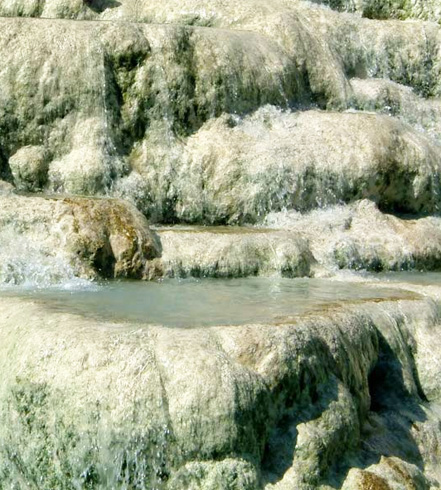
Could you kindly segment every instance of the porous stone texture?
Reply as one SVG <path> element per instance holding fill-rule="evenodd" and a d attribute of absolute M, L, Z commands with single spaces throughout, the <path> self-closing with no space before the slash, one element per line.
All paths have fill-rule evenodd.
<path fill-rule="evenodd" d="M 309 240 L 312 253 L 318 263 L 328 267 L 375 270 L 440 270 L 441 222 L 440 218 L 432 216 L 409 219 L 401 219 L 397 216 L 381 213 L 374 203 L 365 199 L 348 206 L 340 206 L 322 210 L 317 210 L 304 214 L 292 212 L 276 213 L 268 216 L 267 223 L 269 227 L 283 227 L 295 234 L 300 233 Z"/>
<path fill-rule="evenodd" d="M 382 457 L 379 463 L 371 466 L 365 470 L 355 469 L 351 469 L 342 487 L 342 490 L 399 490 L 408 488 L 423 489 L 430 490 L 436 482 L 431 481 L 425 477 L 417 466 L 407 463 L 395 457 L 386 458 Z"/>
<path fill-rule="evenodd" d="M 156 222 L 229 223 L 254 222 L 283 207 L 299 210 L 372 196 L 387 211 L 438 212 L 439 150 L 439 26 L 430 22 L 373 21 L 305 2 L 198 2 L 177 0 L 163 5 L 159 2 L 40 2 L 39 12 L 26 11 L 18 1 L 0 3 L 4 14 L 113 20 L 102 22 L 19 18 L 2 18 L 0 44 L 3 63 L 0 72 L 0 162 L 5 179 L 10 171 L 7 163 L 22 147 L 43 147 L 49 172 L 29 177 L 25 187 L 79 194 L 112 194 L 132 200 L 144 214 Z M 352 109 L 372 110 L 395 117 L 335 113 Z M 320 107 L 334 113 L 312 110 Z"/>
<path fill-rule="evenodd" d="M 14 194 L 14 192 L 15 190 L 13 185 L 12 184 L 2 180 L 0 180 L 0 195 L 9 195 Z"/>
<path fill-rule="evenodd" d="M 313 0 L 314 2 L 328 5 L 332 8 L 342 11 L 356 12 L 361 13 L 364 17 L 376 19 L 399 19 L 403 20 L 415 18 L 413 19 L 431 20 L 439 23 L 441 19 L 441 6 L 437 0 Z"/>
<path fill-rule="evenodd" d="M 0 4 L 1 15 L 18 16 L 89 19 L 105 19 L 118 18 L 128 20 L 148 22 L 148 21 L 175 22 L 179 20 L 183 23 L 211 26 L 221 23 L 239 24 L 243 21 L 252 21 L 252 12 L 257 17 L 289 11 L 301 4 L 322 4 L 341 12 L 354 12 L 370 19 L 414 19 L 439 21 L 441 17 L 441 7 L 437 0 L 311 0 L 307 2 L 298 1 L 290 3 L 276 0 L 270 4 L 259 0 L 247 0 L 238 4 L 232 1 L 212 1 L 176 0 L 169 2 L 168 10 L 158 1 L 147 2 L 139 0 L 34 0 L 2 0 Z"/>
<path fill-rule="evenodd" d="M 415 293 L 414 299 L 377 302 L 334 307 L 274 325 L 175 329 L 139 325 L 106 323 L 55 310 L 24 299 L 2 298 L 0 302 L 0 419 L 0 482 L 6 489 L 19 482 L 47 488 L 111 488 L 121 485 L 137 488 L 254 489 L 330 489 L 437 488 L 441 454 L 436 444 L 441 414 L 431 378 L 422 373 L 418 359 L 420 344 L 439 334 L 439 306 L 429 298 Z M 432 345 L 434 355 L 424 360 L 424 370 L 438 372 L 437 344 Z"/>
<path fill-rule="evenodd" d="M 315 261 L 310 251 L 308 242 L 300 236 L 281 230 L 277 231 L 263 229 L 224 227 L 173 227 L 155 229 L 161 244 L 161 257 L 157 261 L 158 266 L 155 274 L 168 277 L 237 277 L 256 275 L 266 275 L 279 274 L 284 277 L 300 277 L 312 275 L 312 271 Z"/>
<path fill-rule="evenodd" d="M 156 133 L 164 146 L 162 125 L 176 137 L 191 133 L 210 117 L 226 112 L 247 112 L 267 103 L 285 105 L 297 97 L 299 83 L 296 65 L 276 43 L 258 34 L 240 31 L 228 34 L 220 30 L 214 31 L 176 26 L 153 26 L 138 24 L 53 21 L 30 19 L 1 19 L 0 49 L 3 61 L 0 71 L 1 100 L 0 109 L 0 152 L 7 157 L 14 154 L 23 146 L 44 143 L 49 165 L 47 189 L 80 194 L 95 194 L 104 192 L 116 178 L 129 172 L 132 153 L 143 138 L 152 139 Z M 269 69 L 260 70 L 263 64 Z M 169 153 L 166 145 L 162 151 Z"/>
<path fill-rule="evenodd" d="M 145 278 L 198 276 L 229 277 L 250 275 L 327 276 L 340 269 L 395 270 L 441 268 L 440 173 L 441 84 L 440 7 L 437 0 L 326 0 L 314 2 L 283 0 L 0 0 L 0 35 L 0 283 L 38 286 L 68 285 L 82 278 L 113 277 Z M 414 299 L 358 303 L 268 325 L 182 329 L 98 322 L 22 300 L 0 297 L 0 489 L 44 489 L 297 490 L 438 488 L 441 484 L 440 288 L 408 286 Z M 39 191 L 46 195 L 30 197 L 19 193 Z M 146 219 L 160 226 L 151 233 Z"/>
<path fill-rule="evenodd" d="M 441 270 L 441 219 L 434 216 L 406 219 L 382 213 L 372 201 L 362 200 L 349 205 L 334 206 L 324 210 L 315 210 L 307 213 L 289 212 L 272 213 L 267 216 L 266 227 L 155 227 L 161 246 L 161 258 L 148 265 L 155 276 L 176 277 L 238 277 L 252 275 L 268 275 L 277 274 L 287 277 L 318 276 L 328 276 L 341 269 L 380 271 L 421 270 L 437 271 Z"/>
<path fill-rule="evenodd" d="M 178 219 L 191 222 L 228 223 L 257 223 L 270 212 L 285 209 L 307 210 L 366 197 L 377 202 L 383 210 L 413 213 L 424 212 L 434 213 L 439 209 L 439 179 L 441 167 L 440 147 L 424 136 L 390 118 L 360 113 L 334 113 L 309 111 L 297 113 L 285 113 L 266 107 L 245 120 L 236 121 L 226 118 L 207 123 L 195 136 L 190 137 L 182 156 L 182 162 L 174 174 L 175 206 Z"/>
<path fill-rule="evenodd" d="M 22 148 L 9 158 L 9 166 L 11 170 L 15 185 L 19 190 L 30 191 L 40 190 L 46 182 L 48 169 L 46 160 L 44 147 L 38 146 L 28 146 Z"/>
<path fill-rule="evenodd" d="M 2 195 L 2 205 L 0 211 L 0 225 L 1 249 L 0 276 L 3 283 L 13 284 L 34 283 L 40 286 L 49 286 L 54 283 L 66 281 L 75 277 L 85 278 L 106 277 L 142 277 L 144 271 L 148 270 L 147 261 L 157 256 L 159 252 L 156 239 L 149 229 L 145 218 L 129 204 L 118 200 L 74 197 L 30 197 L 7 195 Z"/>
<path fill-rule="evenodd" d="M 439 98 L 425 99 L 418 95 L 409 87 L 388 80 L 372 78 L 368 79 L 353 78 L 351 81 L 354 97 L 354 106 L 361 110 L 374 112 L 384 114 L 398 118 L 413 126 L 418 132 L 425 131 L 430 137 L 439 142 L 441 131 L 440 122 L 441 106 Z"/>

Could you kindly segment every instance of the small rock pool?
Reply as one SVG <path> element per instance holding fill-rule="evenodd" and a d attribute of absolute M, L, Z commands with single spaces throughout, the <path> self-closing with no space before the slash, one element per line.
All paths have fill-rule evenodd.
<path fill-rule="evenodd" d="M 222 325 L 236 325 L 250 323 L 260 324 L 279 322 L 284 323 L 296 316 L 349 302 L 413 298 L 416 294 L 396 286 L 394 282 L 420 284 L 441 284 L 441 274 L 402 273 L 378 275 L 354 274 L 341 275 L 331 279 L 289 279 L 277 277 L 258 277 L 234 279 L 169 279 L 158 282 L 120 281 L 109 281 L 97 283 L 81 283 L 59 287 L 40 288 L 4 287 L 0 294 L 25 297 L 45 304 L 46 308 L 80 314 L 95 319 L 118 322 L 130 322 L 156 324 L 172 327 L 182 327 Z"/>

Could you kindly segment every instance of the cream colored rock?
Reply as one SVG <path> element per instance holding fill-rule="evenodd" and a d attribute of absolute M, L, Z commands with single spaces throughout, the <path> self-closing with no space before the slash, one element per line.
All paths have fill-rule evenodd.
<path fill-rule="evenodd" d="M 110 171 L 111 167 L 105 155 L 94 147 L 81 147 L 74 150 L 67 155 L 58 160 L 51 163 L 49 174 L 49 180 L 50 190 L 72 194 L 87 195 L 94 195 L 102 193 L 108 186 L 110 181 Z"/>
<path fill-rule="evenodd" d="M 359 12 L 364 16 L 369 18 L 386 19 L 397 18 L 403 20 L 413 18 L 435 21 L 439 23 L 441 19 L 441 6 L 437 0 L 386 0 L 382 1 L 374 0 L 316 0 L 316 3 L 321 3 L 330 6 L 339 10 L 344 10 L 352 12 Z"/>
<path fill-rule="evenodd" d="M 249 0 L 239 3 L 232 0 L 224 1 L 218 0 L 214 1 L 174 0 L 165 4 L 159 1 L 123 0 L 116 2 L 101 3 L 102 8 L 79 7 L 79 0 L 57 0 L 53 2 L 45 2 L 45 8 L 40 11 L 44 17 L 93 18 L 136 21 L 140 22 L 185 24 L 248 30 L 264 33 L 283 45 L 286 50 L 298 60 L 298 65 L 306 68 L 309 85 L 317 100 L 337 106 L 345 105 L 351 90 L 346 80 L 347 74 L 357 67 L 372 76 L 369 69 L 381 64 L 383 70 L 394 67 L 392 79 L 399 78 L 408 71 L 410 76 L 406 79 L 411 85 L 418 84 L 417 73 L 427 77 L 437 70 L 437 66 L 429 66 L 423 60 L 428 47 L 434 57 L 438 56 L 434 44 L 437 35 L 420 22 L 406 25 L 399 22 L 377 23 L 345 14 L 339 14 L 318 6 L 314 3 L 297 1 L 291 2 L 280 0 L 269 3 L 259 0 Z M 22 1 L 2 0 L 0 11 L 8 15 L 19 15 Z M 415 4 L 407 1 L 398 1 L 410 10 L 414 8 L 415 12 L 433 3 L 419 1 Z M 367 44 L 358 36 L 361 31 L 370 31 L 378 41 Z M 399 10 L 391 7 L 390 2 L 377 4 L 393 12 Z M 409 50 L 415 55 L 410 57 L 396 55 Z M 436 18 L 436 15 L 415 15 L 420 18 Z M 23 12 L 23 15 L 40 15 L 36 14 Z M 400 36 L 400 44 L 393 38 Z M 412 64 L 413 70 L 407 70 Z M 331 1 L 335 5 L 339 2 Z"/>
<path fill-rule="evenodd" d="M 391 490 L 390 486 L 385 478 L 367 470 L 351 469 L 348 474 L 342 487 L 343 490 Z"/>
<path fill-rule="evenodd" d="M 9 159 L 9 164 L 16 187 L 21 190 L 30 191 L 40 190 L 46 184 L 48 167 L 44 147 L 38 146 L 28 146 L 22 148 Z"/>
<path fill-rule="evenodd" d="M 348 462 L 359 451 L 360 425 L 371 416 L 384 419 L 387 415 L 369 411 L 372 403 L 389 402 L 389 398 L 379 398 L 383 384 L 374 385 L 369 375 L 374 369 L 393 365 L 401 335 L 411 335 L 413 322 L 424 319 L 426 328 L 440 329 L 433 320 L 437 307 L 431 300 L 415 295 L 414 299 L 350 305 L 343 308 L 333 308 L 275 325 L 174 329 L 141 325 L 106 323 L 55 310 L 22 299 L 2 298 L 0 302 L 0 369 L 0 433 L 1 437 L 0 482 L 6 487 L 14 482 L 38 482 L 56 487 L 68 483 L 110 488 L 118 482 L 137 484 L 142 488 L 192 488 L 224 490 L 292 489 L 329 488 L 329 471 L 337 463 Z M 414 393 L 403 391 L 402 384 L 394 384 L 396 418 L 404 410 L 409 424 L 418 423 L 419 417 L 415 409 L 426 410 L 426 422 L 437 420 Z M 377 434 L 398 445 L 387 449 L 408 451 L 410 460 L 396 463 L 414 478 L 423 478 L 416 468 L 409 435 L 410 428 L 404 424 L 394 438 L 387 424 Z M 369 443 L 370 458 L 380 458 L 385 448 Z M 401 329 L 391 330 L 386 344 L 382 338 L 385 329 L 396 322 Z M 417 372 L 404 364 L 405 374 L 417 380 Z M 439 453 L 431 452 L 434 463 L 439 462 Z M 15 465 L 18 458 L 24 465 Z"/>
<path fill-rule="evenodd" d="M 242 120 L 236 120 L 226 117 L 208 123 L 189 139 L 185 147 L 181 165 L 175 169 L 175 180 L 168 185 L 173 185 L 176 217 L 180 220 L 190 222 L 225 223 L 260 222 L 269 212 L 285 209 L 305 210 L 367 197 L 378 202 L 382 209 L 409 212 L 433 212 L 439 209 L 438 185 L 441 166 L 439 147 L 423 135 L 389 117 L 360 113 L 334 113 L 311 111 L 296 113 L 284 113 L 272 108 L 266 108 Z M 157 175 L 153 181 L 157 181 L 162 177 Z"/>
<path fill-rule="evenodd" d="M 441 478 L 441 467 L 439 463 L 439 457 L 441 453 L 441 437 L 438 431 L 439 425 L 441 422 L 441 407 L 438 401 L 437 403 L 432 403 L 430 407 L 425 410 L 425 417 L 421 420 L 414 423 L 411 432 L 412 436 L 417 443 L 423 461 L 425 465 L 425 474 L 439 482 Z M 434 347 L 432 353 L 435 351 L 436 347 Z M 429 365 L 434 363 L 430 362 Z M 436 488 L 435 484 L 432 485 Z"/>
<path fill-rule="evenodd" d="M 10 195 L 14 193 L 14 186 L 11 184 L 7 182 L 0 180 L 0 195 Z"/>
<path fill-rule="evenodd" d="M 410 88 L 387 80 L 377 79 L 361 79 L 353 78 L 350 83 L 353 90 L 354 98 L 354 104 L 358 109 L 366 111 L 373 111 L 397 117 L 409 124 L 419 131 L 424 130 L 434 139 L 439 141 L 441 134 L 441 103 L 440 99 L 424 99 L 419 96 Z"/>
<path fill-rule="evenodd" d="M 166 277 L 237 277 L 253 275 L 264 275 L 279 274 L 285 277 L 297 277 L 308 276 L 312 273 L 311 268 L 315 263 L 307 243 L 301 236 L 295 236 L 289 232 L 247 228 L 206 228 L 178 227 L 176 228 L 155 228 L 161 243 L 160 271 Z"/>
<path fill-rule="evenodd" d="M 147 260 L 152 259 L 158 255 L 156 239 L 149 229 L 144 217 L 131 206 L 121 201 L 108 199 L 92 199 L 68 197 L 63 198 L 2 196 L 2 204 L 0 212 L 0 236 L 2 245 L 0 267 L 1 282 L 12 284 L 34 284 L 38 286 L 48 286 L 80 277 L 91 278 L 99 276 L 110 277 L 141 277 L 146 267 Z"/>
<path fill-rule="evenodd" d="M 243 168 L 245 182 L 265 209 L 250 209 L 246 217 L 229 202 L 248 198 L 231 195 L 219 203 L 216 196 L 208 196 L 207 209 L 202 209 L 197 182 L 190 173 L 203 165 L 192 152 L 207 152 L 205 136 L 225 147 L 224 136 L 240 147 L 238 151 L 245 167 L 254 136 L 248 135 L 240 142 L 240 129 L 227 127 L 239 115 L 262 134 L 261 151 L 273 136 L 279 151 L 286 154 L 285 138 L 292 138 L 293 131 L 283 127 L 289 116 L 274 114 L 269 118 L 275 129 L 263 130 L 259 115 L 244 117 L 268 103 L 280 108 L 317 106 L 342 110 L 352 106 L 371 108 L 357 80 L 373 78 L 392 81 L 414 89 L 419 97 L 409 98 L 416 107 L 415 121 L 410 121 L 411 108 L 400 110 L 410 122 L 428 129 L 438 139 L 437 102 L 429 104 L 422 98 L 440 96 L 439 27 L 432 23 L 368 20 L 302 2 L 234 2 L 196 3 L 192 2 L 138 2 L 120 1 L 79 6 L 79 2 L 45 2 L 40 13 L 45 16 L 84 18 L 86 9 L 94 19 L 116 19 L 111 22 L 81 22 L 41 19 L 1 19 L 0 49 L 3 62 L 0 72 L 0 153 L 7 159 L 25 146 L 43 145 L 49 166 L 48 189 L 84 194 L 102 194 L 111 191 L 126 198 L 136 193 L 138 207 L 154 220 L 217 223 L 257 220 L 266 209 L 277 210 L 290 195 L 275 175 L 272 182 L 259 182 L 256 170 Z M 381 197 L 386 205 L 403 204 L 404 211 L 437 211 L 431 188 L 437 188 L 437 165 L 432 156 L 440 152 L 427 137 L 383 122 L 368 123 L 369 146 L 394 162 L 398 160 L 406 169 L 388 172 L 395 184 L 402 174 L 406 181 L 398 183 L 399 195 Z M 376 195 L 372 175 L 380 170 L 375 164 L 365 177 L 369 184 L 351 174 L 352 181 L 319 183 L 320 179 L 309 175 L 314 182 L 309 205 Z M 351 146 L 345 151 L 328 147 L 330 162 L 338 166 L 361 140 L 340 135 L 336 116 L 320 115 L 314 123 Z M 20 13 L 20 2 L 2 1 L 6 14 Z M 119 22 L 123 18 L 180 24 L 160 25 Z M 204 17 L 212 28 L 180 25 L 199 22 Z M 224 113 L 233 116 L 230 123 L 213 120 Z M 346 188 L 341 193 L 331 200 L 334 186 Z M 220 148 L 219 158 L 228 160 L 227 149 Z M 232 168 L 222 173 L 232 176 L 243 170 Z M 362 124 L 348 125 L 348 131 L 359 131 Z M 381 112 L 381 93 L 373 107 Z M 344 194 L 359 186 L 355 197 Z M 126 14 L 130 9 L 140 11 L 135 17 Z M 268 193 L 258 194 L 268 184 Z"/>
<path fill-rule="evenodd" d="M 293 488 L 304 490 L 314 487 L 318 487 L 323 473 L 323 468 L 329 466 L 336 453 L 344 454 L 359 438 L 359 421 L 357 415 L 357 405 L 347 388 L 336 380 L 331 380 L 328 385 L 323 388 L 320 394 L 328 405 L 317 419 L 309 420 L 289 429 L 293 432 L 297 431 L 297 438 L 291 467 L 286 471 L 280 481 L 272 485 L 267 485 L 266 490 L 285 490 Z M 275 461 L 277 457 L 275 453 L 273 457 Z"/>
<path fill-rule="evenodd" d="M 427 480 L 417 467 L 413 467 L 401 461 L 397 458 L 382 458 L 380 463 L 365 469 L 367 470 L 351 469 L 342 487 L 342 490 L 403 490 L 409 488 L 418 488 L 430 490 L 431 486 Z"/>
<path fill-rule="evenodd" d="M 9 185 L 0 185 L 0 279 L 3 283 L 47 286 L 85 277 L 229 276 L 253 274 L 330 275 L 337 269 L 441 269 L 441 226 L 440 211 L 439 97 L 441 93 L 439 25 L 418 21 L 372 21 L 301 1 L 275 0 L 146 0 L 0 0 L 0 15 L 44 17 L 40 19 L 0 19 L 0 168 L 3 178 L 10 178 L 8 164 L 18 188 L 95 195 L 111 194 L 131 200 L 154 221 L 208 224 L 261 223 L 269 229 L 159 229 L 161 244 L 149 230 L 145 218 L 130 205 L 116 199 L 14 196 Z M 333 305 L 301 318 L 289 317 L 275 325 L 174 329 L 135 324 L 116 325 L 48 309 L 40 304 L 5 297 L 0 300 L 0 488 L 97 488 L 240 490 L 327 490 L 343 484 L 378 488 L 435 487 L 441 484 L 439 287 L 414 287 L 405 300 L 379 299 L 376 304 Z M 435 1 L 331 1 L 332 6 L 358 11 L 369 17 L 440 19 Z M 381 112 L 402 119 L 363 113 L 336 113 L 352 108 Z M 404 219 L 383 212 L 418 213 Z"/>
<path fill-rule="evenodd" d="M 238 277 L 252 275 L 268 275 L 277 274 L 287 277 L 315 276 L 331 275 L 340 269 L 380 271 L 417 270 L 439 270 L 441 266 L 441 219 L 437 217 L 428 217 L 416 219 L 401 219 L 395 216 L 381 213 L 373 202 L 365 200 L 346 206 L 338 206 L 306 213 L 283 212 L 270 214 L 267 219 L 267 227 L 159 227 L 155 228 L 161 243 L 161 258 L 149 265 L 151 274 L 169 277 Z M 437 340 L 429 337 L 421 343 L 421 348 L 430 352 L 430 345 Z M 426 355 L 422 355 L 420 369 L 423 374 Z M 436 377 L 438 371 L 431 367 L 432 376 Z M 433 379 L 434 387 L 438 383 Z"/>
<path fill-rule="evenodd" d="M 276 213 L 268 217 L 267 223 L 270 228 L 284 228 L 294 233 L 300 233 L 309 241 L 312 253 L 316 261 L 329 269 L 334 267 L 375 270 L 438 270 L 440 266 L 439 262 L 441 241 L 441 222 L 439 217 L 427 217 L 416 219 L 401 219 L 395 216 L 381 213 L 372 201 L 363 200 L 350 206 L 340 206 L 304 214 L 296 213 Z"/>
<path fill-rule="evenodd" d="M 430 481 L 428 480 L 417 466 L 407 463 L 395 457 L 382 457 L 379 463 L 371 466 L 363 470 L 351 469 L 342 487 L 342 490 L 406 490 L 409 488 L 415 488 L 423 490 L 433 488 Z"/>
<path fill-rule="evenodd" d="M 14 155 L 21 147 L 43 142 L 49 166 L 49 190 L 61 190 L 82 194 L 99 194 L 108 189 L 116 178 L 125 174 L 134 154 L 154 138 L 154 129 L 162 124 L 175 137 L 181 138 L 196 130 L 208 119 L 224 112 L 249 112 L 266 103 L 285 106 L 302 96 L 303 90 L 296 64 L 277 43 L 257 33 L 242 31 L 207 30 L 198 28 L 118 23 L 75 22 L 26 19 L 0 19 L 0 49 L 3 62 L 0 68 L 0 154 Z M 169 149 L 163 144 L 162 153 Z"/>
<path fill-rule="evenodd" d="M 172 478 L 167 486 L 168 490 L 179 490 L 186 488 L 197 490 L 217 490 L 223 488 L 234 488 L 238 490 L 254 490 L 259 487 L 259 480 L 255 470 L 251 464 L 242 460 L 227 459 L 219 462 L 191 462 L 180 468 Z"/>
<path fill-rule="evenodd" d="M 49 167 L 48 180 L 48 186 L 50 190 L 72 194 L 93 195 L 100 194 L 111 185 L 111 176 L 123 172 L 123 164 L 112 151 L 112 144 L 109 140 L 105 122 L 99 118 L 90 118 L 90 119 L 78 121 L 72 131 L 72 151 L 58 160 L 52 161 Z"/>

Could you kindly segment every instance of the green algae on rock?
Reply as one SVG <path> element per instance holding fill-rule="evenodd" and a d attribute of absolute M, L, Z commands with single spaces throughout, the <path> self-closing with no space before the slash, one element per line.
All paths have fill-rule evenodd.
<path fill-rule="evenodd" d="M 0 112 L 0 149 L 7 157 L 13 155 L 23 146 L 44 144 L 49 168 L 47 189 L 80 194 L 95 194 L 104 192 L 115 177 L 127 172 L 125 159 L 136 143 L 144 138 L 146 131 L 157 122 L 167 121 L 174 134 L 182 136 L 195 130 L 210 117 L 226 112 L 247 112 L 267 103 L 282 105 L 298 97 L 297 67 L 276 43 L 257 34 L 246 32 L 236 32 L 230 35 L 222 31 L 213 32 L 177 26 L 151 26 L 110 23 L 70 23 L 63 21 L 1 19 L 0 42 L 4 63 L 0 72 L 1 97 Z M 31 38 L 38 39 L 38 44 L 28 42 Z M 262 64 L 270 68 L 266 70 L 258 69 Z M 54 47 L 53 38 L 61 40 Z"/>
<path fill-rule="evenodd" d="M 202 276 L 227 277 L 280 274 L 285 277 L 327 275 L 338 269 L 397 270 L 441 270 L 440 166 L 441 96 L 440 6 L 438 0 L 271 0 L 0 0 L 0 35 L 0 176 L 24 192 L 60 193 L 59 197 L 14 195 L 12 185 L 0 181 L 0 282 L 46 287 L 76 278 L 117 277 L 141 278 Z M 331 304 L 316 314 L 284 319 L 276 324 L 184 329 L 109 323 L 47 309 L 22 299 L 0 298 L 0 489 L 70 489 L 331 490 L 431 489 L 441 485 L 439 288 L 413 287 L 421 296 L 337 307 Z M 259 224 L 261 228 L 203 228 L 197 225 Z M 145 217 L 157 224 L 192 224 L 150 231 Z"/>
<path fill-rule="evenodd" d="M 133 201 L 147 215 L 160 222 L 174 221 L 211 224 L 261 223 L 268 213 L 285 209 L 303 211 L 364 198 L 372 199 L 385 211 L 412 213 L 437 213 L 440 207 L 439 184 L 441 164 L 439 144 L 420 132 L 390 117 L 360 112 L 339 113 L 315 111 L 283 112 L 272 107 L 265 107 L 242 119 L 225 116 L 208 122 L 183 144 L 171 138 L 168 157 L 158 150 L 158 144 L 150 141 L 132 157 L 133 174 L 116 182 L 114 188 L 115 194 Z"/>
<path fill-rule="evenodd" d="M 129 195 L 144 187 L 143 203 L 160 202 L 151 212 L 160 219 L 174 220 L 174 174 L 188 137 L 193 138 L 203 125 L 223 113 L 245 115 L 268 103 L 282 108 L 305 107 L 317 104 L 324 108 L 345 109 L 351 107 L 369 108 L 369 104 L 357 100 L 360 83 L 350 84 L 353 77 L 385 79 L 413 88 L 422 97 L 439 96 L 439 28 L 433 24 L 371 21 L 298 2 L 288 7 L 283 3 L 264 8 L 261 3 L 254 17 L 239 8 L 237 25 L 227 16 L 239 7 L 229 3 L 213 5 L 220 29 L 170 24 L 162 25 L 116 22 L 70 22 L 66 20 L 2 19 L 0 46 L 5 61 L 0 74 L 1 93 L 0 116 L 0 149 L 3 165 L 24 146 L 44 146 L 45 166 L 26 186 L 79 194 L 103 194 L 119 179 Z M 416 119 L 434 119 L 422 125 L 437 128 L 440 112 L 421 109 L 424 114 Z M 167 5 L 174 20 L 179 22 L 183 7 Z M 154 8 L 160 21 L 161 7 L 142 4 L 142 8 Z M 171 175 L 169 179 L 156 174 L 156 167 Z M 412 102 L 417 106 L 426 104 L 416 97 Z M 127 175 L 132 168 L 138 172 L 131 179 Z M 321 34 L 312 37 L 309 26 Z M 28 38 L 39 39 L 35 47 Z M 136 179 L 136 189 L 129 183 Z M 385 143 L 380 137 L 376 145 Z M 400 168 L 393 175 L 400 176 Z"/>
<path fill-rule="evenodd" d="M 183 157 L 184 164 L 177 183 L 177 208 L 180 219 L 185 221 L 232 222 L 255 222 L 270 212 L 285 209 L 306 210 L 367 197 L 377 202 L 382 209 L 415 213 L 437 211 L 440 163 L 438 146 L 422 135 L 389 118 L 361 113 L 347 114 L 320 112 L 282 113 L 270 109 L 260 111 L 231 127 L 227 121 L 210 122 L 188 141 Z"/>
<path fill-rule="evenodd" d="M 360 12 L 364 17 L 376 19 L 402 19 L 400 20 L 412 19 L 429 20 L 439 22 L 441 21 L 441 6 L 437 0 L 311 0 L 317 3 L 322 3 L 340 11 Z"/>
<path fill-rule="evenodd" d="M 432 406 L 423 400 L 433 387 L 421 374 L 418 347 L 438 333 L 439 318 L 436 305 L 429 299 L 413 299 L 326 310 L 281 325 L 251 325 L 188 329 L 109 324 L 47 309 L 29 301 L 9 298 L 1 300 L 0 358 L 2 374 L 0 385 L 1 444 L 0 481 L 6 488 L 14 482 L 37 482 L 45 488 L 106 488 L 127 485 L 137 488 L 169 488 L 234 489 L 326 488 L 345 473 L 344 466 L 366 468 L 366 462 L 381 455 L 381 445 L 367 439 L 364 424 L 384 424 L 379 437 L 389 437 L 388 450 L 421 455 L 422 462 L 390 461 L 391 471 L 407 470 L 409 481 L 430 481 L 438 476 L 440 452 L 423 452 L 427 431 L 440 420 L 435 397 Z M 403 425 L 395 438 L 389 433 L 403 416 L 420 428 L 413 430 Z M 371 373 L 385 368 L 383 383 L 393 391 L 382 391 L 382 383 L 373 385 Z M 436 358 L 424 359 L 425 370 L 437 369 Z M 376 408 L 379 404 L 396 410 L 383 413 Z M 427 461 L 424 478 L 418 468 Z M 32 323 L 21 321 L 24 317 L 33 319 Z"/>

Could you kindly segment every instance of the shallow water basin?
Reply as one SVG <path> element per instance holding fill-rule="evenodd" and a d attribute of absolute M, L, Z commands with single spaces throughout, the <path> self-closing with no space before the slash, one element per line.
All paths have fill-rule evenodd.
<path fill-rule="evenodd" d="M 416 294 L 392 286 L 377 288 L 373 285 L 362 281 L 356 282 L 346 280 L 314 279 L 255 278 L 236 279 L 171 279 L 158 282 L 118 281 L 109 281 L 71 289 L 58 288 L 38 289 L 8 288 L 0 294 L 24 297 L 41 302 L 49 309 L 80 314 L 91 318 L 109 321 L 157 324 L 173 327 L 226 325 L 236 325 L 248 323 L 264 324 L 282 321 L 300 315 L 349 302 L 372 301 L 392 299 L 412 299 Z"/>

